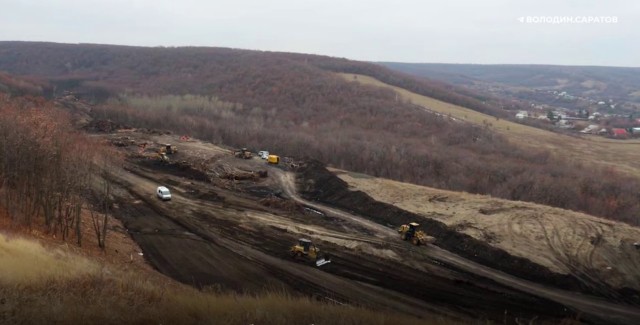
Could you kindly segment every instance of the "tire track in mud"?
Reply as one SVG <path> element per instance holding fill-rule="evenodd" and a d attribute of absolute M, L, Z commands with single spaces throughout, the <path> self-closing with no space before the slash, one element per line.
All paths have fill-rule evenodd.
<path fill-rule="evenodd" d="M 624 324 L 640 324 L 640 309 L 631 306 L 614 304 L 600 298 L 587 296 L 574 292 L 561 290 L 540 285 L 531 281 L 522 279 L 474 262 L 438 247 L 431 246 L 425 253 L 429 257 L 492 280 L 512 288 L 554 301 L 591 316 L 602 321 Z M 322 197 L 321 201 L 325 202 L 333 200 L 341 202 L 338 206 L 346 205 L 357 211 L 363 207 L 370 208 L 372 203 L 381 207 L 392 206 L 377 202 L 361 192 L 350 192 L 346 184 L 324 168 L 321 164 L 312 162 L 309 166 L 303 167 L 300 180 L 306 188 L 307 196 L 313 197 L 318 196 Z M 295 181 L 292 185 L 291 176 L 280 176 L 285 188 L 290 196 L 301 203 L 310 205 L 322 211 L 332 213 L 370 228 L 375 229 L 388 236 L 392 234 L 392 230 L 381 225 L 379 220 L 374 221 L 321 204 L 298 197 Z M 542 223 L 538 220 L 545 234 L 549 246 L 553 248 L 559 246 L 566 248 L 562 241 L 558 229 L 553 229 L 551 237 Z M 563 250 L 553 249 L 559 258 L 566 257 Z M 394 207 L 391 208 L 399 211 L 406 217 L 412 214 Z M 585 281 L 588 285 L 592 283 L 589 274 L 584 274 L 589 279 Z M 315 187 L 318 182 L 322 183 L 322 189 Z M 333 183 L 334 189 L 330 189 L 328 183 Z M 611 297 L 607 288 L 605 295 Z M 355 200 L 349 196 L 358 196 Z M 615 295 L 616 300 L 620 297 Z M 554 242 L 559 240 L 559 244 Z"/>
<path fill-rule="evenodd" d="M 123 183 L 119 179 L 120 190 L 114 196 L 118 204 L 117 215 L 123 222 L 133 239 L 142 247 L 145 258 L 159 271 L 181 282 L 200 288 L 210 286 L 214 286 L 224 290 L 235 290 L 241 292 L 245 290 L 254 290 L 258 291 L 265 287 L 274 288 L 286 288 L 288 283 L 272 279 L 262 280 L 264 272 L 255 269 L 253 265 L 247 263 L 222 247 L 217 246 L 162 214 L 153 203 L 154 196 L 141 194 L 141 190 L 136 190 L 137 186 L 130 183 Z M 135 204 L 130 202 L 137 200 L 150 204 Z M 177 232 L 178 236 L 173 236 L 169 234 Z M 152 188 L 148 193 L 154 193 Z"/>
<path fill-rule="evenodd" d="M 295 291 L 312 294 L 309 290 L 317 290 L 319 280 L 325 289 L 329 284 L 333 293 L 327 300 L 339 300 L 346 296 L 349 303 L 376 308 L 385 308 L 415 315 L 424 315 L 425 311 L 433 310 L 440 314 L 463 315 L 501 320 L 504 316 L 504 311 L 509 310 L 510 318 L 530 319 L 543 315 L 548 319 L 560 319 L 569 315 L 560 305 L 542 304 L 540 299 L 525 295 L 488 281 L 482 281 L 479 286 L 476 278 L 451 266 L 444 267 L 442 262 L 436 262 L 431 258 L 425 256 L 422 250 L 398 241 L 396 237 L 383 240 L 373 237 L 369 238 L 380 242 L 380 246 L 392 247 L 412 259 L 423 259 L 419 262 L 413 262 L 411 267 L 400 264 L 390 264 L 389 259 L 385 262 L 378 257 L 371 257 L 343 248 L 336 255 L 336 260 L 353 262 L 328 264 L 339 268 L 327 271 L 333 274 L 339 275 L 345 284 L 333 285 L 325 278 L 319 278 L 305 286 L 303 279 L 298 278 L 291 280 L 283 278 L 281 274 L 291 274 L 284 265 L 263 267 L 272 271 L 271 276 L 284 280 L 290 285 L 296 284 Z M 175 202 L 180 201 L 188 211 L 198 207 L 206 210 L 212 217 L 221 211 L 205 201 L 197 200 L 187 200 L 178 194 Z M 361 295 L 355 297 L 349 294 L 356 291 L 351 287 L 354 283 L 358 285 L 375 286 L 375 290 L 383 293 L 382 297 Z M 275 255 L 280 262 L 287 257 L 277 252 L 286 250 L 289 246 L 280 244 Z M 229 238 L 225 231 L 215 231 L 216 245 L 220 245 L 220 236 Z M 192 232 L 199 234 L 198 229 L 206 229 L 197 223 L 189 222 Z M 167 206 L 148 196 L 148 203 L 154 206 Z M 247 243 L 238 243 L 246 238 L 233 237 L 232 241 L 247 248 Z M 265 244 L 264 240 L 249 241 L 248 246 Z M 139 175 L 150 180 L 157 174 L 147 173 Z M 140 194 L 152 192 L 154 187 L 150 184 L 151 189 L 139 189 Z M 262 259 L 247 259 L 261 266 Z M 236 216 L 242 216 L 246 211 L 241 208 Z M 170 218 L 174 217 L 170 211 L 162 214 Z M 237 211 L 233 206 L 226 206 L 226 210 Z M 357 241 L 361 236 L 347 236 Z M 455 278 L 446 278 L 448 273 Z M 137 177 L 136 183 L 143 182 Z M 400 272 L 403 268 L 409 271 Z M 331 275 L 331 279 L 335 279 L 335 275 Z M 295 222 L 305 222 L 303 219 Z M 202 230 L 209 234 L 209 230 Z M 268 253 L 274 255 L 273 250 Z M 390 234 L 395 234 L 392 229 Z"/>
<path fill-rule="evenodd" d="M 234 260 L 229 260 L 231 265 L 240 260 L 239 265 L 246 263 L 250 272 L 260 269 L 258 278 L 266 277 L 285 282 L 297 291 L 311 294 L 320 292 L 329 299 L 340 300 L 381 309 L 386 305 L 398 310 L 416 315 L 424 314 L 424 310 L 442 310 L 442 306 L 435 307 L 400 293 L 393 293 L 394 299 L 390 298 L 392 293 L 381 288 L 377 289 L 388 294 L 381 296 L 372 296 L 371 290 L 358 287 L 351 281 L 326 274 L 322 271 L 291 263 L 252 248 L 240 242 L 235 238 L 231 239 L 222 235 L 222 231 L 213 233 L 175 214 L 176 209 L 162 210 L 171 205 L 159 205 L 157 200 L 143 193 L 153 193 L 153 184 L 151 190 L 141 187 L 138 183 L 142 180 L 137 176 L 132 183 L 124 186 L 131 189 L 155 210 L 157 215 L 171 220 L 204 239 L 208 244 L 220 246 L 222 252 L 212 252 L 210 257 L 200 253 L 197 259 L 206 260 L 235 256 Z M 368 242 L 375 241 L 401 252 L 408 252 L 423 259 L 420 263 L 430 263 L 434 260 L 477 275 L 526 291 L 510 282 L 512 277 L 498 274 L 489 268 L 479 269 L 479 265 L 468 261 L 446 251 L 431 247 L 427 249 L 415 249 L 398 240 L 395 231 L 385 226 L 346 212 L 307 201 L 312 206 L 330 214 L 337 213 L 342 217 L 378 236 L 368 238 Z M 354 274 L 345 274 L 344 277 L 372 276 L 383 279 L 387 274 L 383 270 L 380 274 L 373 271 L 380 267 L 374 264 L 362 269 L 350 267 Z M 195 208 L 209 209 L 212 207 L 205 202 L 187 199 L 176 193 L 176 202 L 184 203 L 188 210 Z M 293 175 L 283 172 L 286 191 L 295 190 L 295 181 L 292 185 Z M 185 261 L 184 265 L 177 265 L 168 259 L 155 262 L 170 264 L 177 268 L 191 268 L 194 261 Z M 363 238 L 358 235 L 346 235 L 348 239 L 358 240 Z M 405 298 L 400 306 L 396 300 L 398 295 Z M 413 278 L 416 274 L 408 272 L 405 279 Z M 416 292 L 427 297 L 432 293 L 428 292 L 424 293 Z M 352 296 L 351 292 L 359 292 L 358 296 Z M 483 303 L 481 297 L 477 297 L 478 303 Z M 533 285 L 529 290 L 535 290 L 537 286 Z M 176 247 L 180 247 L 181 243 L 175 242 Z M 222 282 L 227 280 L 220 278 L 216 279 Z M 161 254 L 166 253 L 159 251 L 153 254 Z M 208 212 L 215 214 L 215 209 Z M 194 212 L 182 211 L 183 214 Z M 220 272 L 214 269 L 209 272 Z M 231 282 L 238 281 L 235 277 Z M 539 301 L 531 304 L 541 304 Z M 202 278 L 207 274 L 200 274 Z M 234 210 L 233 206 L 228 209 Z"/>
<path fill-rule="evenodd" d="M 187 203 L 187 210 L 197 207 L 205 209 L 210 206 L 204 200 L 200 206 L 174 192 L 172 202 L 158 202 L 153 196 L 145 193 L 153 193 L 152 184 L 145 184 L 144 176 L 125 175 L 120 181 L 121 189 L 144 203 L 143 210 L 123 211 L 131 208 L 130 202 L 134 200 L 121 195 L 118 199 L 119 212 L 126 212 L 121 217 L 134 238 L 143 249 L 145 256 L 153 266 L 162 272 L 185 283 L 198 287 L 224 284 L 222 288 L 242 292 L 298 292 L 332 302 L 340 301 L 375 309 L 383 309 L 424 317 L 439 314 L 459 319 L 467 319 L 463 314 L 447 310 L 444 306 L 434 305 L 399 292 L 395 292 L 372 286 L 328 273 L 318 269 L 272 256 L 228 236 L 224 231 L 211 232 L 208 228 L 175 215 L 177 202 Z M 172 231 L 182 229 L 198 237 L 197 241 L 182 235 L 176 237 L 160 236 L 153 230 L 151 235 L 139 228 L 160 227 L 164 226 Z M 263 285 L 270 282 L 268 286 Z"/>
<path fill-rule="evenodd" d="M 550 252 L 554 255 L 557 261 L 566 267 L 570 274 L 579 279 L 583 285 L 602 296 L 614 301 L 625 303 L 625 298 L 620 294 L 601 281 L 593 262 L 593 256 L 596 250 L 599 246 L 598 238 L 602 238 L 602 228 L 597 228 L 590 224 L 580 223 L 574 224 L 574 227 L 560 229 L 554 224 L 550 222 L 543 222 L 542 217 L 538 215 L 535 220 L 544 235 L 544 239 Z M 589 234 L 600 234 L 600 236 L 596 235 L 595 238 L 590 238 Z M 574 242 L 580 242 L 574 247 L 569 244 Z M 579 240 L 572 240 L 571 236 L 579 238 Z M 588 247 L 586 250 L 580 249 L 584 246 Z"/>

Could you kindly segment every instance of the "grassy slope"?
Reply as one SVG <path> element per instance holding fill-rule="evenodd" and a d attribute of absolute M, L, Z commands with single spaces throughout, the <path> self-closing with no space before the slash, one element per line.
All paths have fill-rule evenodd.
<path fill-rule="evenodd" d="M 600 137 L 573 137 L 559 134 L 493 117 L 470 109 L 444 102 L 408 91 L 404 89 L 386 84 L 368 76 L 358 75 L 357 82 L 365 84 L 388 88 L 393 90 L 405 99 L 436 112 L 450 115 L 458 119 L 479 125 L 490 125 L 491 129 L 507 136 L 510 141 L 525 147 L 546 149 L 554 153 L 576 161 L 588 164 L 597 163 L 640 177 L 640 152 L 638 148 L 640 140 L 628 140 L 624 141 L 608 139 Z M 355 80 L 352 74 L 339 74 L 344 78 L 351 81 Z"/>
<path fill-rule="evenodd" d="M 637 275 L 637 270 L 640 266 L 640 256 L 632 245 L 640 236 L 640 228 L 579 213 L 526 202 L 510 201 L 487 196 L 442 190 L 358 174 L 333 169 L 333 171 L 353 189 L 365 192 L 376 200 L 395 205 L 402 209 L 440 221 L 464 233 L 502 249 L 513 255 L 526 258 L 559 273 L 578 273 L 579 277 L 584 274 L 601 280 L 615 287 L 629 287 L 640 289 L 640 279 Z M 597 244 L 590 243 L 596 238 L 601 238 Z"/>
<path fill-rule="evenodd" d="M 347 324 L 421 324 L 426 323 L 443 324 L 452 322 L 436 316 L 428 320 L 419 320 L 396 315 L 385 314 L 354 307 L 330 305 L 303 298 L 295 298 L 283 293 L 275 293 L 259 297 L 207 293 L 173 283 L 169 285 L 148 274 L 132 271 L 125 271 L 114 265 L 106 264 L 71 253 L 61 248 L 49 249 L 33 241 L 21 238 L 10 238 L 0 233 L 0 296 L 2 300 L 0 307 L 0 322 L 13 323 L 62 323 L 71 324 L 94 323 L 163 323 L 174 324 L 195 323 L 244 324 L 328 324 L 332 323 Z"/>

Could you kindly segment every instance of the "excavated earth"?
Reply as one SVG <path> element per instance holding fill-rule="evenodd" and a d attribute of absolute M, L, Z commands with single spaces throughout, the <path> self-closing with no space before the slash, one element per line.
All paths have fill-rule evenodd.
<path fill-rule="evenodd" d="M 437 238 L 436 245 L 416 247 L 400 240 L 394 228 L 413 219 L 415 215 L 391 205 L 378 202 L 362 192 L 350 191 L 347 185 L 318 162 L 298 162 L 286 159 L 280 166 L 272 166 L 257 158 L 246 160 L 233 157 L 231 151 L 193 139 L 182 141 L 175 135 L 129 130 L 122 132 L 93 135 L 111 143 L 126 156 L 122 169 L 114 169 L 108 178 L 113 181 L 113 211 L 143 250 L 145 259 L 159 271 L 179 281 L 201 288 L 248 293 L 275 291 L 311 296 L 319 300 L 342 304 L 349 304 L 410 314 L 419 317 L 440 314 L 465 322 L 481 319 L 513 324 L 529 321 L 556 323 L 566 319 L 577 319 L 589 323 L 640 324 L 640 309 L 632 304 L 634 292 L 621 292 L 631 300 L 623 303 L 573 277 L 554 273 L 524 258 L 512 256 L 483 242 L 456 231 L 437 221 L 423 223 L 429 234 Z M 291 260 L 288 250 L 301 237 L 311 239 L 323 252 L 330 254 L 332 262 L 318 269 L 311 263 Z M 170 163 L 162 162 L 153 153 L 166 142 L 178 146 L 178 153 L 170 156 Z M 155 198 L 155 188 L 162 184 L 172 191 L 173 200 L 164 202 Z"/>

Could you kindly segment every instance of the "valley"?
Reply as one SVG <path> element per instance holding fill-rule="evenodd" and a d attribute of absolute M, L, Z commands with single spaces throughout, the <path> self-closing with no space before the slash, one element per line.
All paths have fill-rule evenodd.
<path fill-rule="evenodd" d="M 631 324 L 639 319 L 640 311 L 621 302 L 614 285 L 608 292 L 614 294 L 597 297 L 552 288 L 549 284 L 536 284 L 485 266 L 446 250 L 439 244 L 417 247 L 401 241 L 393 225 L 386 225 L 362 215 L 340 209 L 323 201 L 309 201 L 305 185 L 312 181 L 315 165 L 301 161 L 299 167 L 270 166 L 257 157 L 247 160 L 234 158 L 231 151 L 193 139 L 182 141 L 176 136 L 150 134 L 134 130 L 122 130 L 105 137 L 113 143 L 126 139 L 132 143 L 149 143 L 149 151 L 163 143 L 174 143 L 180 150 L 170 158 L 176 162 L 164 163 L 143 152 L 135 145 L 121 147 L 127 157 L 124 170 L 113 173 L 116 207 L 114 212 L 143 250 L 147 261 L 161 272 L 179 281 L 198 287 L 215 286 L 222 290 L 257 292 L 274 289 L 311 295 L 322 301 L 337 302 L 398 311 L 420 317 L 427 313 L 439 313 L 462 320 L 474 318 L 500 319 L 504 313 L 519 318 L 559 319 L 570 317 L 563 308 L 569 308 L 587 320 Z M 332 262 L 318 269 L 312 265 L 291 260 L 287 250 L 300 237 L 309 238 L 331 257 Z M 239 174 L 266 170 L 268 177 L 233 181 L 224 176 L 223 172 Z M 162 202 L 154 196 L 153 189 L 160 184 L 172 189 L 172 201 Z M 594 283 L 585 280 L 583 288 L 598 295 L 603 293 L 588 287 Z M 549 274 L 567 274 L 563 269 L 549 268 Z M 438 207 L 429 210 L 438 215 Z M 580 284 L 579 275 L 573 281 Z"/>

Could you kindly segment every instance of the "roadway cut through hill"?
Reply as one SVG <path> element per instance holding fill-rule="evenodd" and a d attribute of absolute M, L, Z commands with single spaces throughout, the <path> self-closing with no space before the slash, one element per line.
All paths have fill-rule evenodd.
<path fill-rule="evenodd" d="M 572 307 L 585 312 L 600 316 L 615 313 L 611 317 L 617 321 L 633 323 L 640 319 L 640 310 L 637 302 L 638 292 L 628 288 L 617 290 L 609 287 L 602 283 L 595 283 L 590 279 L 585 280 L 568 275 L 554 273 L 545 268 L 526 259 L 510 255 L 504 251 L 472 237 L 458 232 L 435 220 L 426 220 L 422 217 L 388 204 L 376 201 L 363 192 L 349 190 L 348 185 L 320 163 L 316 161 L 304 165 L 299 171 L 298 183 L 303 196 L 310 200 L 322 202 L 348 211 L 352 214 L 357 214 L 382 225 L 397 225 L 417 220 L 426 225 L 429 233 L 437 238 L 438 247 L 429 247 L 429 255 L 438 260 L 472 273 L 492 279 L 498 282 Z M 599 296 L 614 302 L 609 303 L 600 298 L 583 296 L 573 291 Z M 561 288 L 569 291 L 549 288 L 538 284 Z"/>
<path fill-rule="evenodd" d="M 506 309 L 509 319 L 544 319 L 556 321 L 568 317 L 574 317 L 574 311 L 589 310 L 592 300 L 573 302 L 568 300 L 574 293 L 555 292 L 477 264 L 437 247 L 414 247 L 400 240 L 392 228 L 352 212 L 356 205 L 339 209 L 334 205 L 299 198 L 296 183 L 296 174 L 266 164 L 258 159 L 242 160 L 214 148 L 210 150 L 202 143 L 185 143 L 180 146 L 179 158 L 175 163 L 165 164 L 140 156 L 136 146 L 120 148 L 128 155 L 126 170 L 113 174 L 115 182 L 116 214 L 142 248 L 148 261 L 160 271 L 182 282 L 196 286 L 251 293 L 275 290 L 314 296 L 322 300 L 360 305 L 376 309 L 382 308 L 422 317 L 435 313 L 466 319 L 485 318 L 503 322 Z M 320 270 L 306 264 L 293 262 L 288 255 L 288 247 L 300 237 L 309 237 L 332 256 L 333 262 Z M 614 310 L 625 306 L 612 306 L 603 301 L 605 318 L 589 316 L 592 321 L 628 324 L 634 324 L 640 317 L 629 310 Z M 212 177 L 211 171 L 220 171 L 220 166 L 245 170 L 267 170 L 269 177 L 242 181 Z M 169 185 L 175 198 L 169 202 L 161 202 L 154 197 L 155 187 L 159 184 Z M 307 179 L 302 168 L 298 176 L 303 189 Z M 145 137 L 150 136 L 131 133 L 131 137 Z M 173 142 L 163 137 L 158 143 Z M 316 182 L 323 182 L 322 176 L 317 174 Z M 201 181 L 205 175 L 210 181 Z"/>
<path fill-rule="evenodd" d="M 322 202 L 360 215 L 385 227 L 404 224 L 418 220 L 422 220 L 423 225 L 430 235 L 436 237 L 438 246 L 487 266 L 533 281 L 547 284 L 564 289 L 582 291 L 592 294 L 591 290 L 574 277 L 554 273 L 543 267 L 525 259 L 512 256 L 502 250 L 495 248 L 469 236 L 455 231 L 437 220 L 426 220 L 422 217 L 389 204 L 376 201 L 364 192 L 349 190 L 348 184 L 326 169 L 322 163 L 313 160 L 301 168 L 298 173 L 299 177 L 298 182 L 302 196 L 309 200 Z"/>

